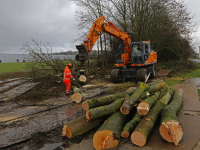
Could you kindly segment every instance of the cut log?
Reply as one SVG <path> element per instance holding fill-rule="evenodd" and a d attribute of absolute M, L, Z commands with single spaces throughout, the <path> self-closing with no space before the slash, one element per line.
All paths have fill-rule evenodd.
<path fill-rule="evenodd" d="M 125 118 L 124 115 L 119 111 L 113 114 L 105 121 L 94 135 L 93 138 L 93 145 L 96 150 L 108 149 L 111 148 L 116 147 L 119 143 L 121 132 L 128 118 L 127 115 Z"/>
<path fill-rule="evenodd" d="M 128 91 L 117 94 L 115 94 L 99 98 L 90 99 L 85 101 L 85 102 L 82 103 L 82 108 L 86 111 L 90 110 L 89 109 L 101 106 L 106 105 L 111 103 L 117 99 L 123 98 L 126 94 L 131 95 L 136 91 L 134 90 L 130 91 Z M 148 87 L 149 87 L 153 85 L 159 83 L 157 82 L 153 82 L 148 85 L 147 83 Z M 162 80 L 158 82 L 163 82 Z"/>
<path fill-rule="evenodd" d="M 137 125 L 138 125 L 141 120 L 143 116 L 137 113 L 136 113 L 131 121 L 130 121 L 125 125 L 121 134 L 122 137 L 124 138 L 128 138 L 130 134 L 131 134 Z"/>
<path fill-rule="evenodd" d="M 148 97 L 149 95 L 150 97 L 150 95 L 149 91 L 145 91 L 141 96 L 140 99 L 142 100 Z"/>
<path fill-rule="evenodd" d="M 161 89 L 162 90 L 166 85 L 164 81 L 162 80 L 158 80 L 158 81 L 147 84 L 147 87 L 148 91 L 146 91 L 141 95 L 140 99 L 142 99 L 143 101 L 143 99 L 148 97 L 149 96 L 154 92 L 159 91 Z M 163 93 L 165 92 L 162 93 L 164 94 L 167 92 Z M 166 87 L 165 89 L 167 89 Z"/>
<path fill-rule="evenodd" d="M 81 74 L 78 80 L 80 83 L 86 83 L 87 79 L 86 76 L 82 75 Z"/>
<path fill-rule="evenodd" d="M 154 106 L 157 101 L 157 100 L 159 97 L 161 93 L 162 92 L 156 91 L 158 92 L 154 92 L 156 93 L 150 97 L 147 98 L 142 102 L 138 105 L 137 110 L 138 114 L 142 115 L 143 116 L 147 114 L 152 106 Z"/>
<path fill-rule="evenodd" d="M 126 115 L 129 114 L 130 110 L 132 109 L 134 105 L 139 99 L 143 93 L 147 88 L 147 85 L 143 82 L 139 82 L 138 87 L 134 93 L 129 97 L 129 95 L 126 95 L 125 100 L 124 98 L 124 102 L 120 109 L 121 113 Z"/>
<path fill-rule="evenodd" d="M 168 90 L 168 87 L 166 86 L 160 90 L 161 92 L 161 93 L 159 97 L 160 100 L 167 92 Z"/>
<path fill-rule="evenodd" d="M 165 82 L 162 80 L 153 84 L 149 84 L 149 91 L 148 89 L 149 93 L 151 93 L 157 91 L 158 91 L 166 86 Z"/>
<path fill-rule="evenodd" d="M 74 93 L 71 97 L 71 99 L 77 103 L 80 103 L 82 99 L 82 95 L 79 93 Z"/>
<path fill-rule="evenodd" d="M 180 124 L 176 115 L 176 114 L 180 109 L 182 104 L 183 98 L 183 90 L 181 89 L 177 89 L 179 90 L 176 90 L 173 98 L 170 104 L 164 107 L 161 112 L 161 124 L 159 129 L 160 133 L 163 138 L 164 139 L 169 142 L 173 142 L 175 145 L 179 145 L 178 144 L 182 138 L 183 134 L 183 130 L 181 124 Z"/>
<path fill-rule="evenodd" d="M 96 127 L 101 125 L 102 123 L 105 119 L 106 118 L 101 118 L 89 121 L 87 119 L 84 114 L 84 116 L 82 116 L 74 120 L 69 122 L 63 126 L 63 128 L 62 135 L 64 136 L 68 136 L 66 137 L 71 138 L 75 136 L 80 135 L 87 132 Z"/>
<path fill-rule="evenodd" d="M 103 116 L 106 116 L 116 112 L 121 106 L 124 100 L 124 98 L 120 98 L 122 99 L 118 99 L 116 100 L 112 103 L 108 105 L 98 107 L 90 109 L 86 112 L 86 118 L 89 120 L 99 118 Z"/>
<path fill-rule="evenodd" d="M 121 93 L 111 95 L 103 97 L 91 99 L 86 101 L 82 103 L 82 108 L 86 111 L 90 110 L 89 109 L 105 105 L 109 104 L 113 102 L 118 99 L 123 98 L 126 94 L 130 95 L 134 93 L 134 89 L 133 91 L 129 91 Z"/>
<path fill-rule="evenodd" d="M 82 89 L 75 87 L 77 86 L 72 86 L 73 92 L 74 93 L 71 97 L 71 99 L 77 103 L 80 103 L 82 99 L 81 90 Z"/>
<path fill-rule="evenodd" d="M 162 109 L 163 108 L 168 104 L 172 97 L 174 92 L 174 88 L 170 87 L 169 87 L 167 92 L 155 105 L 149 112 L 141 121 L 135 129 L 133 133 L 131 135 L 131 139 L 132 143 L 141 147 L 145 145 L 150 133 L 151 132 L 158 117 Z"/>
<path fill-rule="evenodd" d="M 81 93 L 81 89 L 77 87 L 73 87 L 73 92 L 76 93 Z"/>

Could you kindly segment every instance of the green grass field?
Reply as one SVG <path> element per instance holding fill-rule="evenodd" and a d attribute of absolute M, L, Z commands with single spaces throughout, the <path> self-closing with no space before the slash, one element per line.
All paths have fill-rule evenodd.
<path fill-rule="evenodd" d="M 17 72 L 15 71 L 25 71 L 26 70 L 25 67 L 27 62 L 17 62 L 19 63 L 15 62 L 17 63 L 0 63 L 0 73 Z"/>

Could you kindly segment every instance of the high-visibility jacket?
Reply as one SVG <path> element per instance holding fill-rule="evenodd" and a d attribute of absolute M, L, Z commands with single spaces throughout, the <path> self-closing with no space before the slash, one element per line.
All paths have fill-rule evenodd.
<path fill-rule="evenodd" d="M 72 80 L 74 78 L 71 73 L 71 69 L 68 67 L 67 67 L 64 69 L 63 82 L 71 82 L 71 78 Z"/>

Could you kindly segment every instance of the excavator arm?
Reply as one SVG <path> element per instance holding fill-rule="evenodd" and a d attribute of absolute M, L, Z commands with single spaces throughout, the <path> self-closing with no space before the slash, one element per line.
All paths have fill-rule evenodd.
<path fill-rule="evenodd" d="M 121 29 L 117 27 L 111 22 L 107 22 L 104 16 L 103 16 L 99 18 L 93 23 L 93 25 L 86 39 L 83 44 L 79 45 L 76 45 L 77 50 L 78 48 L 79 54 L 77 54 L 75 59 L 81 63 L 83 65 L 86 60 L 88 60 L 88 55 L 92 49 L 95 43 L 99 37 L 102 32 L 104 32 L 114 37 L 123 41 L 124 41 L 126 46 L 124 50 L 125 52 L 126 53 L 122 54 L 122 58 L 124 65 L 126 65 L 128 64 L 130 60 L 131 50 L 131 37 L 127 33 L 122 31 Z M 106 21 L 106 23 L 104 22 Z"/>

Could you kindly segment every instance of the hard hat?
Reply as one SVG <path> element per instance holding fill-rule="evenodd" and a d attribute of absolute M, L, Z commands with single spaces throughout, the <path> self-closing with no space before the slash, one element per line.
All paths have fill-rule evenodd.
<path fill-rule="evenodd" d="M 68 64 L 69 67 L 73 67 L 73 64 L 71 63 Z"/>
<path fill-rule="evenodd" d="M 67 66 L 71 69 L 73 66 L 73 64 L 69 63 Z"/>

